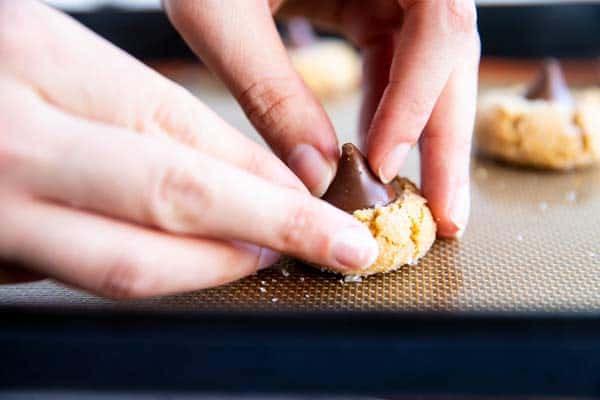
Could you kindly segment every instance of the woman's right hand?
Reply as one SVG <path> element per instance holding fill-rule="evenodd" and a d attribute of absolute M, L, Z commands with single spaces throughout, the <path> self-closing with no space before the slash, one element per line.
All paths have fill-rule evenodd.
<path fill-rule="evenodd" d="M 238 279 L 275 262 L 280 251 L 340 270 L 356 270 L 371 263 L 377 255 L 377 247 L 367 228 L 347 214 L 311 196 L 304 186 L 274 155 L 236 131 L 184 90 L 98 37 L 60 13 L 36 1 L 0 1 L 0 202 L 0 259 L 27 266 L 32 271 L 108 297 L 127 298 L 151 296 L 210 287 Z"/>

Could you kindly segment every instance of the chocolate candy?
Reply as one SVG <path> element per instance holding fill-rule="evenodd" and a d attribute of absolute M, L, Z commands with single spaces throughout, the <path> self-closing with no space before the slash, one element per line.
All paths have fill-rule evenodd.
<path fill-rule="evenodd" d="M 544 62 L 536 80 L 528 90 L 525 95 L 526 98 L 531 99 L 540 99 L 559 102 L 566 104 L 572 104 L 573 100 L 561 69 L 559 62 L 555 59 L 549 59 Z"/>
<path fill-rule="evenodd" d="M 359 209 L 372 208 L 380 206 L 384 206 L 394 201 L 397 197 L 396 192 L 392 186 L 381 183 L 379 179 L 372 173 L 364 156 L 357 147 L 350 143 L 347 143 L 342 146 L 342 155 L 338 166 L 337 173 L 327 191 L 323 196 L 322 199 L 343 210 L 351 213 Z"/>

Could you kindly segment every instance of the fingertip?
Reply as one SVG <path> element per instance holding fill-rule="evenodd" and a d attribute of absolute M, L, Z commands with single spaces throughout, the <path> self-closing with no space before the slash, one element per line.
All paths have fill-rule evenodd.
<path fill-rule="evenodd" d="M 258 260 L 257 266 L 257 270 L 265 269 L 271 266 L 277 262 L 280 258 L 280 253 L 274 251 L 268 248 L 264 247 L 260 249 L 260 254 Z"/>
<path fill-rule="evenodd" d="M 443 222 L 439 221 L 437 226 L 438 230 L 437 231 L 437 235 L 442 238 L 451 239 L 460 239 L 463 235 L 466 229 L 466 226 L 459 226 L 455 224 L 451 221 L 447 221 Z"/>
<path fill-rule="evenodd" d="M 460 239 L 464 234 L 468 224 L 470 209 L 470 191 L 468 183 L 452 190 L 448 196 L 441 197 L 434 194 L 430 197 L 426 191 L 425 195 L 428 199 L 432 213 L 437 224 L 437 228 L 438 236 L 445 238 L 456 239 Z"/>
<path fill-rule="evenodd" d="M 467 226 L 470 212 L 470 188 L 468 184 L 463 184 L 457 188 L 454 194 L 449 214 L 451 223 L 456 229 L 455 237 L 462 237 Z"/>
<path fill-rule="evenodd" d="M 331 250 L 333 264 L 342 270 L 359 271 L 367 268 L 374 263 L 378 256 L 379 251 L 377 243 L 369 231 L 366 227 L 353 225 L 353 226 L 340 231 L 334 238 Z"/>
<path fill-rule="evenodd" d="M 376 170 L 381 181 L 386 184 L 392 181 L 398 174 L 408 154 L 411 149 L 411 145 L 406 143 L 401 143 L 397 145 L 385 155 L 379 166 Z"/>

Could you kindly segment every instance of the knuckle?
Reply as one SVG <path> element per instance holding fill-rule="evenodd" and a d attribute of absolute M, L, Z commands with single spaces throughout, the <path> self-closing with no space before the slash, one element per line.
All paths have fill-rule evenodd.
<path fill-rule="evenodd" d="M 447 18 L 453 31 L 464 32 L 476 32 L 477 20 L 477 16 L 474 1 L 470 0 L 443 0 L 438 3 L 442 4 L 447 12 Z"/>
<path fill-rule="evenodd" d="M 422 97 L 413 97 L 406 103 L 407 111 L 411 116 L 413 120 L 413 124 L 412 124 L 415 129 L 408 129 L 416 134 L 411 139 L 413 140 L 413 144 L 417 140 L 423 128 L 427 123 L 429 119 L 434 106 L 432 100 Z"/>
<path fill-rule="evenodd" d="M 259 131 L 268 129 L 276 135 L 285 128 L 282 116 L 301 91 L 296 82 L 296 79 L 290 77 L 280 78 L 269 77 L 260 79 L 254 82 L 239 94 L 238 101 L 249 119 Z"/>
<path fill-rule="evenodd" d="M 157 83 L 157 89 L 152 88 L 150 93 L 156 94 L 156 99 L 147 107 L 148 113 L 141 113 L 142 117 L 135 121 L 134 128 L 138 133 L 160 136 L 165 135 L 174 139 L 178 142 L 204 152 L 207 143 L 200 140 L 198 133 L 207 130 L 205 118 L 194 118 L 204 111 L 203 105 L 199 102 L 185 89 L 176 85 Z"/>
<path fill-rule="evenodd" d="M 167 230 L 177 232 L 187 232 L 196 220 L 200 217 L 200 213 L 210 212 L 215 203 L 212 194 L 207 185 L 202 182 L 197 175 L 191 171 L 195 170 L 186 163 L 178 163 L 164 168 L 157 173 L 154 179 L 154 184 L 150 185 L 151 193 L 146 197 L 149 199 L 146 219 L 154 225 Z"/>
<path fill-rule="evenodd" d="M 98 292 L 102 295 L 109 298 L 121 300 L 139 298 L 144 297 L 149 295 L 149 286 L 146 274 L 144 273 L 142 257 L 134 255 L 134 253 L 128 253 L 128 254 L 118 257 L 109 267 L 100 282 Z"/>
<path fill-rule="evenodd" d="M 254 175 L 260 176 L 264 166 L 265 162 L 264 156 L 259 154 L 257 151 L 250 150 L 245 158 L 243 166 L 244 170 Z"/>
<path fill-rule="evenodd" d="M 427 118 L 429 115 L 433 107 L 432 101 L 424 97 L 411 97 L 407 103 L 407 107 L 409 112 L 413 115 L 418 116 L 421 118 Z"/>

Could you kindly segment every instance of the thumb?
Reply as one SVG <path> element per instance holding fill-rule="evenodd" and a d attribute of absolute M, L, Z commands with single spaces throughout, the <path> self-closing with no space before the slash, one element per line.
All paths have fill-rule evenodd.
<path fill-rule="evenodd" d="M 233 0 L 225 2 L 216 0 L 198 1 L 167 1 L 165 5 L 167 13 L 179 31 L 199 57 L 221 78 L 233 93 L 251 122 L 275 152 L 300 178 L 314 195 L 320 196 L 325 192 L 335 172 L 339 151 L 334 129 L 324 110 L 293 68 L 278 34 L 267 2 L 263 0 Z"/>

